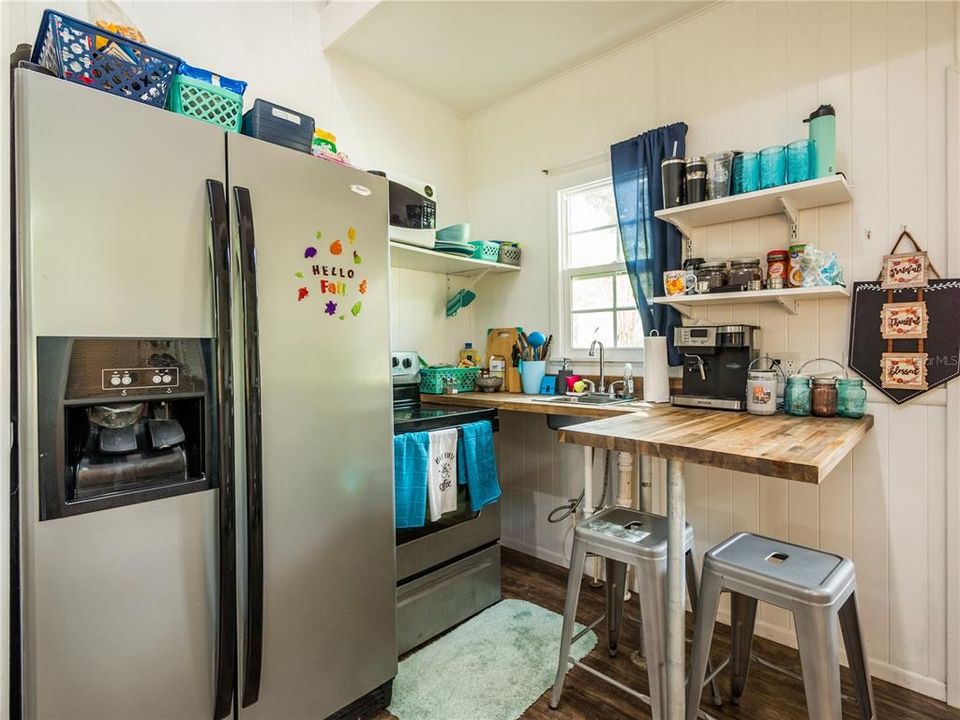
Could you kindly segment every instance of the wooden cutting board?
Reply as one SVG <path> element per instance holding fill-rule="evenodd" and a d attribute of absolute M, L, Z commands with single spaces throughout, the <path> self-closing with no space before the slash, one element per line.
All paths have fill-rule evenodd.
<path fill-rule="evenodd" d="M 513 347 L 516 343 L 522 328 L 512 327 L 506 328 L 492 328 L 488 330 L 487 339 L 487 351 L 481 363 L 484 367 L 488 367 L 490 357 L 495 355 L 505 358 L 508 368 L 512 366 L 511 360 Z"/>

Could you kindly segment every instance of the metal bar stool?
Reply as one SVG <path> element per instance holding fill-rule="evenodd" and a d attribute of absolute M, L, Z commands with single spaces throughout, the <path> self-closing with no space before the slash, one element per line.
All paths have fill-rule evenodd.
<path fill-rule="evenodd" d="M 731 592 L 731 702 L 738 704 L 746 686 L 758 600 L 792 611 L 795 622 L 809 717 L 815 720 L 841 720 L 841 692 L 836 621 L 838 615 L 856 694 L 860 720 L 873 720 L 876 714 L 866 649 L 860 626 L 857 607 L 855 573 L 853 562 L 840 556 L 747 533 L 733 536 L 708 552 L 704 558 L 700 606 L 696 614 L 696 625 L 690 671 L 692 680 L 704 677 L 720 595 L 725 591 Z M 686 720 L 695 718 L 701 694 L 698 685 L 691 681 L 688 685 Z"/>
<path fill-rule="evenodd" d="M 566 674 L 571 666 L 575 665 L 650 705 L 655 720 L 666 717 L 665 635 L 667 520 L 661 516 L 621 507 L 610 507 L 596 514 L 576 526 L 566 596 L 564 618 L 557 674 L 549 706 L 555 710 L 559 705 Z M 643 641 L 648 671 L 650 698 L 630 688 L 570 656 L 570 646 L 580 637 L 606 619 L 608 651 L 611 657 L 617 654 L 622 627 L 625 584 L 628 564 L 637 568 L 640 606 L 644 626 Z M 588 553 L 604 558 L 606 563 L 606 613 L 574 636 L 575 618 L 586 557 Z M 686 566 L 686 581 L 691 604 L 695 611 L 697 604 L 697 577 L 692 552 L 694 544 L 693 528 L 687 523 L 685 534 Z M 716 705 L 723 703 L 712 673 L 709 681 Z"/>

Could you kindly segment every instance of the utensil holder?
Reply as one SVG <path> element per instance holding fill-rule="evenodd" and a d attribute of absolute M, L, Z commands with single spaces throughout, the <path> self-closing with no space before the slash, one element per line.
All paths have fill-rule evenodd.
<path fill-rule="evenodd" d="M 521 362 L 520 375 L 524 394 L 535 395 L 539 395 L 542 380 L 545 374 L 546 366 L 546 361 L 542 360 L 533 361 L 526 360 Z"/>

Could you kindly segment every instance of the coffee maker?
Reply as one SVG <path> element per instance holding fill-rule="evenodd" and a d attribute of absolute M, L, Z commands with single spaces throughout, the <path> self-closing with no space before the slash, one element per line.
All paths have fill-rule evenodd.
<path fill-rule="evenodd" d="M 674 406 L 737 410 L 746 410 L 746 391 L 748 366 L 757 357 L 756 336 L 759 327 L 747 325 L 725 325 L 721 326 L 688 326 L 674 328 L 674 344 L 684 357 L 682 385 L 682 394 L 672 396 L 671 401 Z"/>

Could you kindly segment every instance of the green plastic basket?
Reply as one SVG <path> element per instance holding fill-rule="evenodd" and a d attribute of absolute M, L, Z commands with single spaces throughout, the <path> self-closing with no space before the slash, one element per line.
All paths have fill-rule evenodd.
<path fill-rule="evenodd" d="M 474 389 L 476 380 L 481 368 L 469 368 L 439 367 L 437 368 L 421 368 L 420 373 L 421 377 L 420 392 L 426 394 L 443 394 L 445 383 L 452 382 L 458 392 L 469 392 Z"/>
<path fill-rule="evenodd" d="M 179 114 L 217 125 L 231 132 L 239 132 L 241 126 L 243 111 L 243 101 L 240 95 L 229 90 L 184 75 L 176 74 L 173 79 L 168 99 L 168 109 Z"/>
<path fill-rule="evenodd" d="M 500 254 L 500 244 L 496 242 L 484 241 L 470 241 L 470 243 L 475 249 L 470 258 L 492 262 L 497 262 Z"/>

